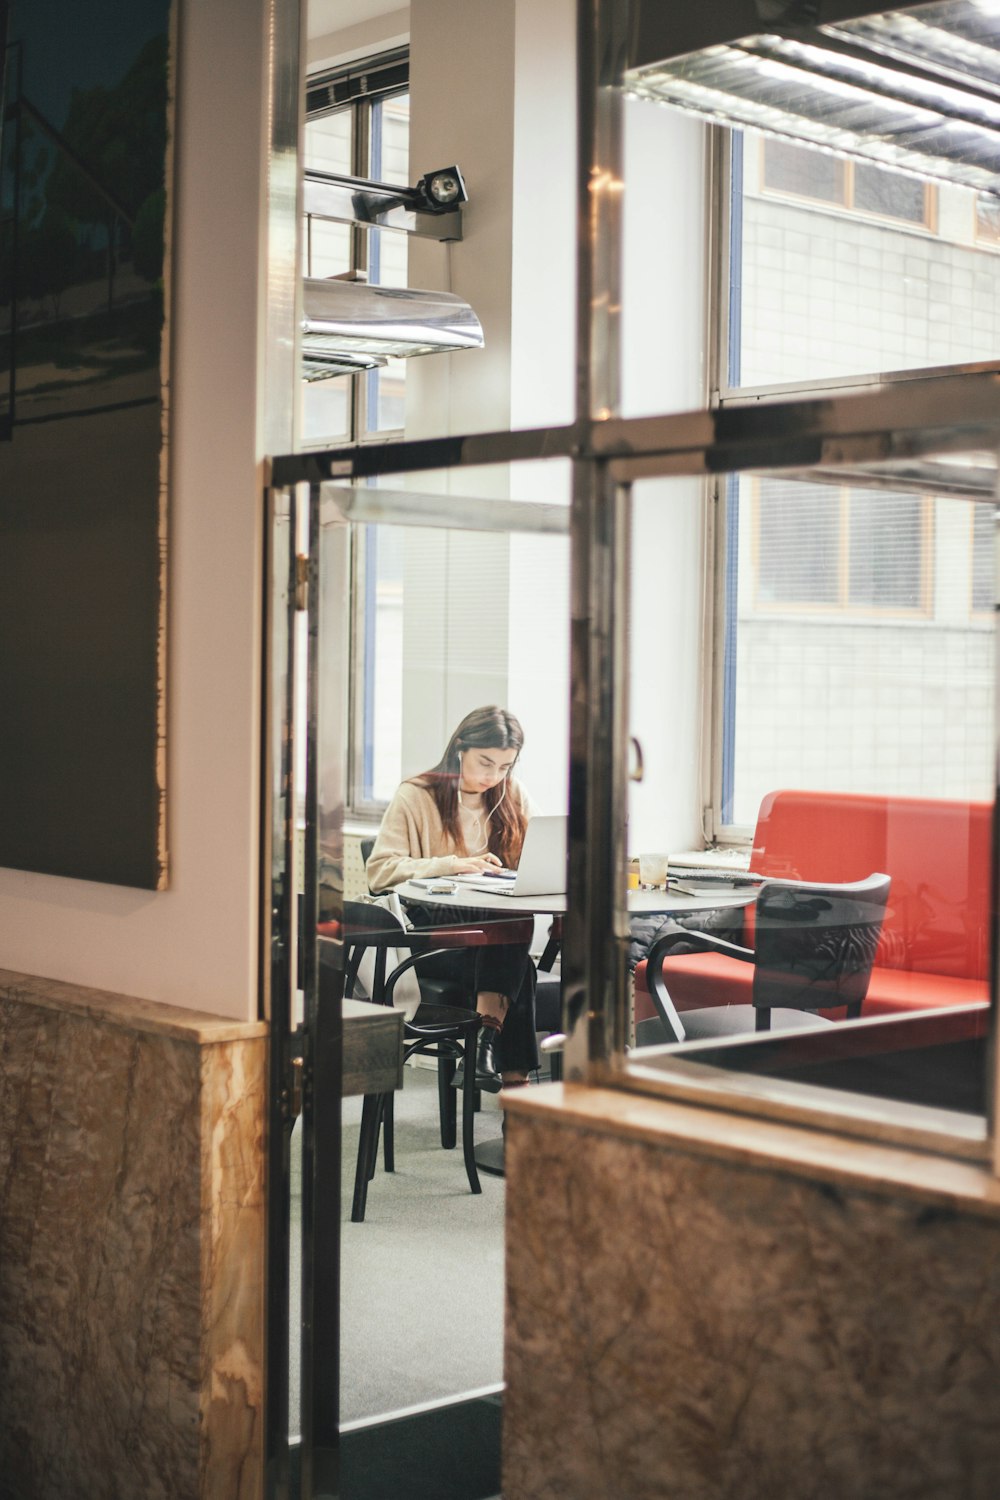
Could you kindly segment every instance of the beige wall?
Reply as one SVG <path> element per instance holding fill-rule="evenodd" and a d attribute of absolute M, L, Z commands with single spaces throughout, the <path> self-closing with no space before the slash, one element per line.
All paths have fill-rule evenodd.
<path fill-rule="evenodd" d="M 168 808 L 169 890 L 154 893 L 0 870 L 0 965 L 241 1019 L 256 1015 L 258 772 L 261 605 L 261 443 L 257 423 L 265 153 L 265 27 L 269 0 L 180 0 L 173 285 L 168 618 Z"/>
<path fill-rule="evenodd" d="M 0 1494 L 31 1500 L 260 1500 L 263 1488 L 263 1158 L 265 1075 L 264 1028 L 0 971 L 0 1196 Z"/>

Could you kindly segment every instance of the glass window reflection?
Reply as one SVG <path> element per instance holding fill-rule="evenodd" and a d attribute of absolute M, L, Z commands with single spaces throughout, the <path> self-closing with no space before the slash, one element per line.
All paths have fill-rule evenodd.
<path fill-rule="evenodd" d="M 700 756 L 699 721 L 679 632 L 665 656 L 653 637 L 656 576 L 684 608 L 677 547 L 696 553 L 704 517 L 680 481 L 645 481 L 632 489 L 631 727 L 643 742 L 646 781 L 630 790 L 628 852 L 630 1070 L 636 1079 L 668 1076 L 683 1058 L 686 1078 L 768 1077 L 796 1087 L 818 1084 L 862 1099 L 849 1107 L 887 1117 L 902 1102 L 920 1107 L 931 1129 L 961 1115 L 969 1139 L 983 1139 L 989 998 L 994 718 L 994 625 L 984 606 L 995 594 L 992 501 L 746 476 L 738 487 L 740 585 L 717 637 L 735 670 L 734 714 L 727 726 L 736 820 L 751 829 L 749 847 L 712 849 L 692 813 L 701 803 L 684 768 Z M 658 725 L 648 703 L 653 674 L 672 713 Z M 666 879 L 648 879 L 651 848 L 667 854 Z"/>

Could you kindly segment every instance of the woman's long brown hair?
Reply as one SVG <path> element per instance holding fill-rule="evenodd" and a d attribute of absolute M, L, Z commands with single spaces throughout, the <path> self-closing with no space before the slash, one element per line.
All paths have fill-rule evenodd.
<path fill-rule="evenodd" d="M 471 711 L 454 731 L 441 759 L 435 767 L 409 780 L 427 790 L 435 802 L 444 829 L 458 851 L 465 850 L 460 818 L 458 788 L 461 769 L 460 755 L 465 749 L 512 750 L 519 756 L 525 738 L 520 723 L 513 715 L 494 705 Z M 509 773 L 502 781 L 484 793 L 483 803 L 487 818 L 488 848 L 508 868 L 517 868 L 527 822 L 520 807 L 508 793 Z"/>

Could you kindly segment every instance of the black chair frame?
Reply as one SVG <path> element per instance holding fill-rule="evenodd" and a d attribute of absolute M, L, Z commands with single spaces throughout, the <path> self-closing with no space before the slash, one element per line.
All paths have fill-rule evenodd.
<path fill-rule="evenodd" d="M 426 1055 L 451 1064 L 450 1070 L 438 1069 L 438 1085 L 442 1124 L 442 1145 L 454 1146 L 455 1114 L 455 1093 L 450 1084 L 455 1062 L 461 1060 L 465 1066 L 462 1087 L 462 1141 L 464 1162 L 471 1192 L 478 1195 L 482 1190 L 474 1155 L 474 1122 L 477 1103 L 475 1080 L 475 1060 L 476 1040 L 481 1018 L 475 1011 L 422 1002 L 413 1019 L 404 1022 L 404 1062 L 416 1055 Z M 352 1210 L 352 1222 L 364 1221 L 368 1184 L 375 1176 L 379 1134 L 383 1134 L 384 1171 L 394 1172 L 393 1094 L 367 1095 L 364 1101 Z M 392 993 L 398 979 L 428 953 L 420 953 L 399 963 L 385 981 L 383 1002 L 374 1002 L 392 1005 Z M 452 1140 L 444 1139 L 446 1118 L 451 1120 Z M 430 951 L 435 954 L 454 950 L 443 948 Z"/>
<path fill-rule="evenodd" d="M 482 1019 L 474 1009 L 422 1001 L 413 1017 L 404 1021 L 404 1062 L 419 1054 L 437 1059 L 441 1141 L 446 1150 L 456 1144 L 457 1108 L 453 1080 L 456 1062 L 463 1062 L 462 1097 L 462 1135 L 463 1157 L 471 1193 L 482 1193 L 474 1155 L 474 1118 L 478 1103 L 475 1060 L 477 1034 Z M 467 946 L 458 939 L 482 937 L 481 929 L 466 927 L 456 929 L 451 943 L 425 949 L 426 934 L 409 932 L 397 924 L 389 913 L 372 905 L 373 926 L 346 929 L 345 939 L 344 998 L 352 998 L 364 951 L 376 950 L 371 1002 L 391 1006 L 398 981 L 423 960 Z M 394 1114 L 392 1093 L 366 1096 L 364 1102 L 352 1210 L 352 1222 L 364 1221 L 368 1186 L 375 1173 L 380 1132 L 383 1138 L 384 1169 L 394 1171 Z M 419 947 L 387 973 L 388 951 Z"/>
<path fill-rule="evenodd" d="M 844 1007 L 849 1020 L 860 1017 L 878 943 L 891 881 L 888 875 L 877 873 L 857 882 L 837 884 L 783 881 L 762 881 L 756 900 L 754 949 L 668 921 L 651 947 L 647 959 L 645 983 L 669 1039 L 678 1042 L 690 1039 L 689 1028 L 696 1018 L 727 1010 L 745 1012 L 746 1007 L 719 1007 L 690 1012 L 687 1028 L 670 995 L 664 975 L 664 960 L 672 953 L 704 952 L 722 954 L 754 966 L 752 1001 L 755 1031 L 770 1031 L 773 1014 L 794 1025 L 794 1012 L 805 1013 L 822 1026 L 819 1010 Z M 746 1028 L 734 1023 L 733 1032 Z"/>
<path fill-rule="evenodd" d="M 552 922 L 544 949 L 537 962 L 538 984 L 536 995 L 538 1030 L 549 1034 L 562 1032 L 561 984 L 550 976 L 561 949 L 561 917 L 556 916 Z M 456 1126 L 454 1094 L 450 1087 L 455 1064 L 445 1059 L 439 1062 L 439 1083 L 441 1103 L 441 1124 L 442 1146 L 454 1147 Z M 420 977 L 421 988 L 430 995 L 439 994 L 443 1003 L 451 1003 L 450 997 L 458 987 L 453 982 L 438 979 L 430 980 Z M 548 1055 L 549 1076 L 552 1082 L 561 1081 L 563 1076 L 563 1059 L 560 1051 L 550 1051 Z M 376 839 L 370 836 L 360 839 L 360 854 L 366 867 Z"/>

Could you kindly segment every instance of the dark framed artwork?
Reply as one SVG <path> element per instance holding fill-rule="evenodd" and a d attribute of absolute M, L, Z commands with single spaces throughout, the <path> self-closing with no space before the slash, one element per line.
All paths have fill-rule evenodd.
<path fill-rule="evenodd" d="M 167 473 L 168 244 L 172 92 L 171 0 L 0 0 L 0 866 L 150 889 L 166 884 L 165 791 L 165 600 Z"/>

